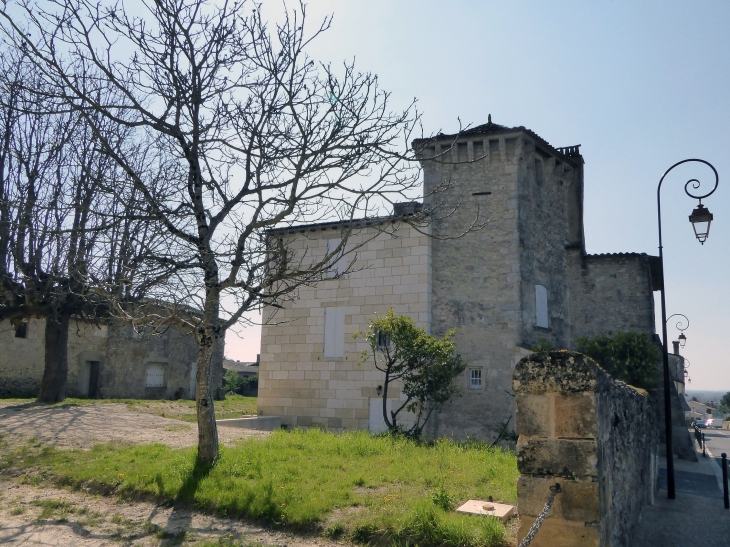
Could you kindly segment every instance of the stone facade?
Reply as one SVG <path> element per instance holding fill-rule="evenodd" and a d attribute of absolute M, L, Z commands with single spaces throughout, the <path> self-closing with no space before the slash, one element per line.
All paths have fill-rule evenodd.
<path fill-rule="evenodd" d="M 361 351 L 368 347 L 362 338 L 354 340 L 353 333 L 367 330 L 368 319 L 393 309 L 396 313 L 410 315 L 419 325 L 429 328 L 431 321 L 430 239 L 409 225 L 393 218 L 363 224 L 348 239 L 346 254 L 341 260 L 346 261 L 351 272 L 341 277 L 324 280 L 313 287 L 300 287 L 295 301 L 283 309 L 266 308 L 260 362 L 258 411 L 259 415 L 279 415 L 286 426 L 322 426 L 334 429 L 349 428 L 368 428 L 376 430 L 382 428 L 381 401 L 376 391 L 384 376 L 369 363 L 359 364 Z M 342 237 L 340 224 L 311 226 L 303 235 L 298 231 L 282 232 L 290 251 L 313 261 L 320 260 L 326 255 L 328 242 Z M 337 357 L 327 356 L 325 349 L 326 313 L 343 321 L 342 330 L 333 334 L 341 338 L 341 351 Z M 400 395 L 398 385 L 390 393 L 396 401 Z"/>
<path fill-rule="evenodd" d="M 518 466 L 521 475 L 518 481 L 518 504 L 521 517 L 518 542 L 524 538 L 547 500 L 552 486 L 559 482 L 562 491 L 556 497 L 550 513 L 531 545 L 553 547 L 630 546 L 632 530 L 639 521 L 643 506 L 653 503 L 657 473 L 657 431 L 653 421 L 654 409 L 647 393 L 613 379 L 589 358 L 579 353 L 560 351 L 532 355 L 520 361 L 515 369 L 513 385 L 517 400 Z"/>
<path fill-rule="evenodd" d="M 170 328 L 158 336 L 139 336 L 129 324 L 118 322 L 97 325 L 71 320 L 68 341 L 68 395 L 96 398 L 146 398 L 155 399 L 194 398 L 197 346 L 195 339 L 176 328 Z M 0 395 L 15 395 L 34 396 L 38 394 L 44 368 L 45 321 L 32 318 L 27 325 L 25 338 L 15 337 L 15 331 L 7 320 L 0 323 L 0 391 Z M 219 387 L 217 396 L 222 397 L 222 366 L 224 342 L 220 342 L 214 358 L 214 385 Z"/>
<path fill-rule="evenodd" d="M 415 303 L 430 305 L 428 319 L 417 319 L 439 337 L 452 328 L 457 327 L 457 349 L 469 366 L 458 380 L 462 394 L 433 415 L 426 431 L 433 436 L 490 438 L 503 423 L 514 418 L 515 398 L 509 392 L 515 363 L 528 354 L 532 346 L 546 339 L 554 348 L 574 348 L 579 337 L 621 330 L 637 330 L 653 334 L 653 290 L 657 289 L 650 258 L 645 255 L 586 255 L 583 232 L 583 160 L 578 147 L 554 148 L 532 131 L 489 123 L 458 134 L 413 143 L 424 170 L 424 207 L 433 211 L 432 238 L 395 238 L 403 256 L 418 241 L 417 247 L 409 251 L 427 257 L 418 273 L 431 281 L 398 288 Z M 329 370 L 344 378 L 354 372 L 357 379 L 366 384 L 348 387 L 348 392 L 327 389 L 312 398 L 312 387 L 305 382 L 308 367 L 322 366 L 322 331 L 307 330 L 301 334 L 309 336 L 305 350 L 293 350 L 290 338 L 287 347 L 283 326 L 264 325 L 262 342 L 262 378 L 268 373 L 267 388 L 293 390 L 301 395 L 296 404 L 297 409 L 308 409 L 314 418 L 318 411 L 314 405 L 352 405 L 362 418 L 330 422 L 322 417 L 316 423 L 337 427 L 366 427 L 365 412 L 373 395 L 358 388 L 372 388 L 379 381 L 375 375 L 359 380 L 360 369 L 352 369 L 350 363 L 329 363 Z M 383 299 L 378 291 L 350 293 L 349 278 L 323 281 L 319 287 L 306 290 L 316 294 L 325 290 L 338 297 L 338 305 L 350 306 L 357 302 L 358 325 L 367 325 L 368 314 L 385 311 L 392 304 L 397 313 L 416 313 L 404 301 Z M 302 322 L 321 312 L 322 303 L 331 297 L 303 297 L 277 314 Z M 367 283 L 374 284 L 391 277 L 378 261 L 361 253 L 356 266 L 370 272 Z M 278 397 L 279 403 L 260 402 L 259 412 L 302 415 L 304 410 L 295 410 L 291 397 Z M 313 244 L 311 233 L 326 237 L 318 227 L 299 227 L 288 231 L 292 244 L 308 247 Z M 481 385 L 475 386 L 468 381 L 472 374 L 481 374 Z M 469 230 L 475 223 L 486 223 L 480 230 Z M 309 425 L 309 420 L 289 422 L 293 425 Z M 346 323 L 347 333 L 357 328 Z M 328 229 L 342 229 L 341 225 L 331 225 Z M 282 343 L 271 343 L 280 335 Z"/>
<path fill-rule="evenodd" d="M 582 337 L 591 337 L 603 334 L 612 334 L 618 331 L 637 331 L 653 333 L 655 322 L 652 292 L 659 289 L 658 277 L 659 271 L 658 260 L 645 254 L 631 253 L 592 255 L 584 255 L 577 250 L 568 253 L 569 266 L 567 270 L 571 292 L 570 305 L 570 314 L 572 326 L 572 341 Z"/>

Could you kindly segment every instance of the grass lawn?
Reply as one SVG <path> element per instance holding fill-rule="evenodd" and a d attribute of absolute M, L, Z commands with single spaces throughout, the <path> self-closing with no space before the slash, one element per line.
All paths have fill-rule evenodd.
<path fill-rule="evenodd" d="M 182 399 L 176 401 L 168 400 L 133 399 L 100 399 L 68 398 L 63 402 L 48 406 L 69 407 L 93 404 L 114 403 L 126 404 L 129 410 L 155 414 L 168 418 L 191 422 L 197 422 L 195 401 Z M 238 418 L 244 415 L 256 415 L 257 397 L 245 397 L 238 395 L 228 395 L 225 400 L 215 402 L 216 419 Z M 2 398 L 0 401 L 27 403 L 33 403 L 35 398 Z"/>
<path fill-rule="evenodd" d="M 515 455 L 480 443 L 459 444 L 444 439 L 428 445 L 400 438 L 378 437 L 359 431 L 337 434 L 314 430 L 277 431 L 266 439 L 248 439 L 231 448 L 222 448 L 220 461 L 212 469 L 195 467 L 195 449 L 174 449 L 161 445 L 99 445 L 88 451 L 39 449 L 33 443 L 12 451 L 0 441 L 0 469 L 9 467 L 38 469 L 27 477 L 45 477 L 68 486 L 94 485 L 114 494 L 194 504 L 202 509 L 230 516 L 242 516 L 270 524 L 321 532 L 332 537 L 342 536 L 358 542 L 383 545 L 456 546 L 497 546 L 509 543 L 504 526 L 494 518 L 455 514 L 454 505 L 473 498 L 515 503 L 517 472 Z"/>

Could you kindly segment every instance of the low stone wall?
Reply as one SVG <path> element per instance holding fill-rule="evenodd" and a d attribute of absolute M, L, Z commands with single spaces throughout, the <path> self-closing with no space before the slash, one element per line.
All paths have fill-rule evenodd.
<path fill-rule="evenodd" d="M 516 430 L 519 435 L 517 446 L 518 467 L 521 474 L 518 484 L 518 508 L 520 515 L 519 542 L 526 535 L 548 498 L 551 486 L 559 482 L 563 492 L 557 495 L 551 511 L 531 545 L 551 547 L 629 546 L 633 526 L 639 521 L 643 505 L 652 503 L 656 484 L 657 438 L 654 410 L 646 393 L 613 379 L 588 357 L 574 352 L 556 351 L 533 354 L 521 360 L 515 368 L 513 384 L 517 403 Z"/>

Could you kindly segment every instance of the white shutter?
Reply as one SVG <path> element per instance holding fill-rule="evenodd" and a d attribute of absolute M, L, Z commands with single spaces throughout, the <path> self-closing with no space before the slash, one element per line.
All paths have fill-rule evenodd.
<path fill-rule="evenodd" d="M 146 387 L 165 387 L 164 369 L 165 365 L 161 364 L 150 363 L 147 368 Z"/>
<path fill-rule="evenodd" d="M 324 358 L 344 358 L 344 332 L 345 308 L 337 307 L 325 308 Z"/>
<path fill-rule="evenodd" d="M 535 285 L 536 311 L 536 327 L 549 328 L 548 311 L 548 296 L 547 289 L 541 285 Z"/>
<path fill-rule="evenodd" d="M 327 271 L 326 278 L 332 278 L 344 272 L 347 267 L 347 265 L 344 257 L 342 256 L 345 250 L 344 245 L 338 254 L 330 259 Z M 331 239 L 327 241 L 327 254 L 328 256 L 335 252 L 335 251 L 341 243 L 341 239 Z"/>

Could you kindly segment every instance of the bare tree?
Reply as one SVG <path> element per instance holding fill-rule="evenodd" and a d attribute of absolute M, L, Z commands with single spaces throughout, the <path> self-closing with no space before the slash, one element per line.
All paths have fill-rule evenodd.
<path fill-rule="evenodd" d="M 46 81 L 35 74 L 24 49 L 5 48 L 0 63 L 0 129 L 4 137 L 0 149 L 0 319 L 8 319 L 18 327 L 32 317 L 45 317 L 45 367 L 38 400 L 46 403 L 65 400 L 68 368 L 67 347 L 71 317 L 95 320 L 108 313 L 111 290 L 114 299 L 129 299 L 145 285 L 132 286 L 138 268 L 144 268 L 143 256 L 150 248 L 141 236 L 151 227 L 130 204 L 136 203 L 134 188 L 125 182 L 120 168 L 100 147 L 84 118 L 53 99 L 54 94 Z"/>
<path fill-rule="evenodd" d="M 377 215 L 382 202 L 408 200 L 419 183 L 418 173 L 403 156 L 418 119 L 414 104 L 393 113 L 389 94 L 380 89 L 376 75 L 358 72 L 352 62 L 336 67 L 316 63 L 306 55 L 307 46 L 330 27 L 328 18 L 310 33 L 305 28 L 305 5 L 286 12 L 281 23 L 268 26 L 255 3 L 195 0 L 142 0 L 146 13 L 132 14 L 120 3 L 79 0 L 49 0 L 40 4 L 28 0 L 0 9 L 5 36 L 31 51 L 37 71 L 63 93 L 58 97 L 86 119 L 103 151 L 121 167 L 145 200 L 149 219 L 165 227 L 170 237 L 168 250 L 159 258 L 177 269 L 156 306 L 171 309 L 158 322 L 173 322 L 194 333 L 200 346 L 197 362 L 198 462 L 213 463 L 219 454 L 211 381 L 211 358 L 217 340 L 250 309 L 263 305 L 277 305 L 302 284 L 320 280 L 330 261 L 342 252 L 349 232 L 345 230 L 341 246 L 316 259 L 292 253 L 283 241 L 270 235 L 271 228 L 306 222 L 349 219 Z M 152 191 L 148 173 L 137 170 L 132 157 L 114 146 L 107 123 L 120 125 L 157 144 L 160 151 L 179 162 L 164 191 Z M 116 90 L 113 100 L 99 96 L 98 87 L 110 85 Z M 180 314 L 173 295 L 199 312 Z M 151 317 L 137 316 L 131 319 L 141 323 Z"/>

